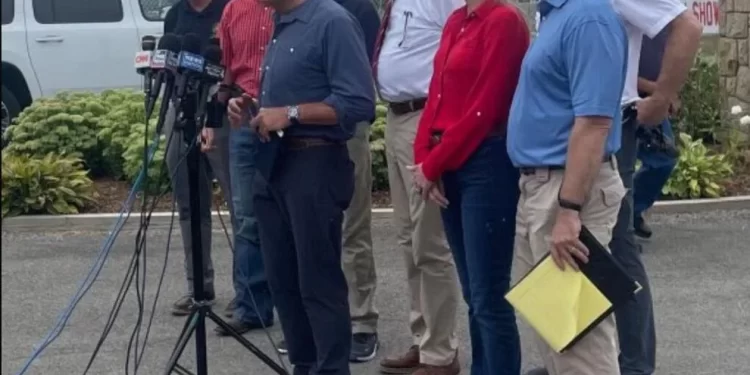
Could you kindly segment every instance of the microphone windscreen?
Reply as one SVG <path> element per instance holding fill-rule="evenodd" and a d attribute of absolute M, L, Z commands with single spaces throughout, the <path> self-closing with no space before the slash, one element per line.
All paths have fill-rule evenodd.
<path fill-rule="evenodd" d="M 207 45 L 202 54 L 205 60 L 211 63 L 217 64 L 221 64 L 222 53 L 221 49 L 217 46 L 213 45 Z"/>
<path fill-rule="evenodd" d="M 156 37 L 152 35 L 147 35 L 142 38 L 141 46 L 143 51 L 152 51 L 155 49 L 156 45 Z"/>
<path fill-rule="evenodd" d="M 192 33 L 188 33 L 183 37 L 182 44 L 182 51 L 195 54 L 200 54 L 201 50 L 201 45 L 202 43 L 200 38 L 196 34 Z"/>
<path fill-rule="evenodd" d="M 168 33 L 163 35 L 159 41 L 158 50 L 166 50 L 178 53 L 180 50 L 182 42 L 179 37 L 172 33 Z"/>

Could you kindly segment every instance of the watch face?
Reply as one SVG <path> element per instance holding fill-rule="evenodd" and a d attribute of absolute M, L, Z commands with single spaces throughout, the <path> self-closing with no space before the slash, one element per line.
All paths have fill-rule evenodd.
<path fill-rule="evenodd" d="M 297 119 L 298 117 L 298 108 L 297 106 L 293 106 L 288 108 L 288 117 L 292 119 Z"/>

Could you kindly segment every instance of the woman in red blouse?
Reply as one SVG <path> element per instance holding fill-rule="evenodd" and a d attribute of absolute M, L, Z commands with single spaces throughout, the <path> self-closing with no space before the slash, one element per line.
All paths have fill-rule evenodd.
<path fill-rule="evenodd" d="M 506 151 L 506 125 L 523 58 L 530 41 L 528 26 L 516 6 L 497 0 L 467 0 L 467 5 L 455 11 L 448 20 L 435 59 L 427 104 L 420 122 L 414 148 L 416 164 L 413 168 L 416 187 L 423 197 L 443 206 L 442 215 L 445 231 L 456 262 L 465 300 L 469 307 L 469 319 L 472 350 L 472 375 L 518 375 L 520 371 L 520 346 L 514 311 L 503 297 L 509 288 L 514 239 L 519 173 L 512 164 Z"/>

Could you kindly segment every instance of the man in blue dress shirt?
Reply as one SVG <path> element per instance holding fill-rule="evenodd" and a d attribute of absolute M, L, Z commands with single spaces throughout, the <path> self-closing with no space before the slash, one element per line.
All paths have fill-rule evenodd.
<path fill-rule="evenodd" d="M 346 143 L 354 134 L 358 123 L 371 120 L 375 115 L 374 87 L 361 28 L 351 14 L 333 0 L 266 0 L 276 10 L 274 33 L 264 61 L 260 97 L 260 112 L 250 122 L 261 139 L 256 160 L 258 167 L 254 189 L 254 198 L 267 277 L 285 337 L 291 363 L 295 366 L 295 374 L 326 374 L 349 375 L 351 331 L 347 284 L 341 267 L 343 211 L 348 207 L 354 189 L 354 166 L 348 155 Z M 230 100 L 229 110 L 231 121 L 244 123 L 248 119 L 249 99 Z"/>
<path fill-rule="evenodd" d="M 508 125 L 508 146 L 511 159 L 522 172 L 516 231 L 514 279 L 518 280 L 549 252 L 559 267 L 578 269 L 576 259 L 586 263 L 588 251 L 578 239 L 582 225 L 586 225 L 602 244 L 608 244 L 625 191 L 613 155 L 620 146 L 620 101 L 626 74 L 627 41 L 624 26 L 608 0 L 544 0 L 539 3 L 541 19 L 539 32 L 525 58 Z M 614 317 L 609 316 L 564 354 L 557 354 L 545 344 L 540 345 L 547 370 L 552 375 L 584 375 L 619 374 Z"/>

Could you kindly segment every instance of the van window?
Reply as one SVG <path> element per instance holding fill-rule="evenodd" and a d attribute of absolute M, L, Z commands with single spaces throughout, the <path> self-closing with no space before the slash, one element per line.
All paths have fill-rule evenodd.
<path fill-rule="evenodd" d="M 6 25 L 12 23 L 14 16 L 14 4 L 15 0 L 2 0 L 2 7 L 1 9 L 2 25 Z"/>
<path fill-rule="evenodd" d="M 40 24 L 58 24 L 81 23 L 113 23 L 123 21 L 123 8 L 121 0 L 33 0 L 33 7 L 35 18 Z"/>
<path fill-rule="evenodd" d="M 149 21 L 163 21 L 165 17 L 168 10 L 175 4 L 181 0 L 138 0 L 140 5 L 141 11 L 145 19 Z"/>

